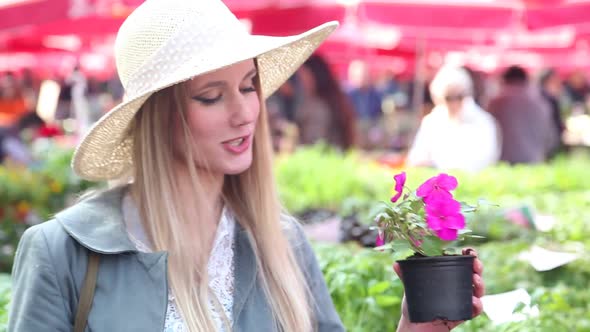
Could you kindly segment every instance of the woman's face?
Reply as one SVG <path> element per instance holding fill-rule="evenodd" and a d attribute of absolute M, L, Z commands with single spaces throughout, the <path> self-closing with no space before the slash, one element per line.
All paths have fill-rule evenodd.
<path fill-rule="evenodd" d="M 195 154 L 205 159 L 206 164 L 202 165 L 200 160 L 195 160 L 199 169 L 208 166 L 208 171 L 217 174 L 240 174 L 249 168 L 252 162 L 252 147 L 255 129 L 260 109 L 260 103 L 254 82 L 256 78 L 257 72 L 253 60 L 247 60 L 213 72 L 199 76 L 188 82 L 187 120 L 193 139 L 191 148 Z M 178 140 L 181 139 L 182 130 L 176 130 Z"/>
<path fill-rule="evenodd" d="M 445 95 L 443 96 L 445 104 L 448 110 L 450 115 L 458 115 L 461 111 L 463 105 L 463 101 L 466 96 L 465 91 L 461 88 L 454 86 L 450 86 L 446 91 Z"/>

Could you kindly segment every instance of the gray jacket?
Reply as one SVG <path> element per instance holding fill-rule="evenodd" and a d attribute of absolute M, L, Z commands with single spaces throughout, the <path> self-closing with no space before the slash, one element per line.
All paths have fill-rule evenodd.
<path fill-rule="evenodd" d="M 17 250 L 13 272 L 13 293 L 8 328 L 9 332 L 72 331 L 80 291 L 87 265 L 89 250 L 103 254 L 100 263 L 95 294 L 86 331 L 99 332 L 163 332 L 167 304 L 167 252 L 146 253 L 138 252 L 126 233 L 121 210 L 122 189 L 115 189 L 81 202 L 56 215 L 55 219 L 30 228 L 24 233 Z M 275 330 L 272 324 L 270 307 L 257 280 L 257 268 L 254 254 L 245 230 L 238 224 L 236 228 L 235 271 L 235 288 L 233 308 L 233 331 L 263 332 Z M 343 326 L 335 310 L 329 293 L 313 252 L 300 227 L 296 226 L 288 236 L 307 279 L 316 303 L 316 318 L 319 332 L 344 331 Z"/>

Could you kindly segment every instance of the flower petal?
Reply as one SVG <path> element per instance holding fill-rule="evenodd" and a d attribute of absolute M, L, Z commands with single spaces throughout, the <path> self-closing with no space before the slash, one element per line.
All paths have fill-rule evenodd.
<path fill-rule="evenodd" d="M 436 177 L 433 177 L 424 182 L 423 184 L 419 186 L 416 193 L 418 197 L 422 197 L 423 198 L 429 196 L 429 194 L 433 191 L 436 181 Z"/>
<path fill-rule="evenodd" d="M 396 183 L 395 186 L 395 190 L 398 192 L 402 192 L 405 185 L 406 179 L 406 173 L 404 172 L 402 172 L 394 176 L 394 179 Z"/>
<path fill-rule="evenodd" d="M 457 239 L 458 232 L 454 229 L 443 228 L 443 229 L 437 231 L 437 235 L 441 240 L 448 241 L 453 241 Z"/>
<path fill-rule="evenodd" d="M 426 221 L 429 228 L 436 231 L 442 229 L 444 226 L 444 219 L 440 218 L 439 216 L 435 214 L 431 214 L 427 213 L 426 217 Z"/>
<path fill-rule="evenodd" d="M 384 244 L 384 239 L 382 235 L 380 234 L 378 234 L 375 241 L 375 245 L 376 247 L 383 246 Z"/>
<path fill-rule="evenodd" d="M 445 227 L 450 229 L 459 230 L 465 228 L 465 218 L 462 214 L 458 213 L 459 214 L 447 216 L 445 219 Z"/>
<path fill-rule="evenodd" d="M 391 202 L 394 203 L 401 197 L 402 193 L 403 192 L 399 191 L 392 197 L 391 198 Z"/>
<path fill-rule="evenodd" d="M 447 191 L 451 191 L 457 188 L 458 184 L 458 183 L 457 179 L 453 176 L 443 173 L 442 173 L 437 176 L 437 183 L 438 187 Z"/>
<path fill-rule="evenodd" d="M 423 198 L 423 201 L 427 204 L 428 204 L 433 201 L 437 201 L 441 200 L 442 201 L 452 200 L 453 198 L 452 194 L 450 192 L 443 190 L 437 189 L 433 189 L 428 195 Z"/>
<path fill-rule="evenodd" d="M 431 194 L 425 202 L 425 210 L 431 213 L 445 216 L 452 215 L 456 214 L 460 212 L 461 206 L 459 202 L 453 199 L 450 193 L 445 192 L 437 193 L 435 194 Z M 442 194 L 446 193 L 448 194 Z"/>

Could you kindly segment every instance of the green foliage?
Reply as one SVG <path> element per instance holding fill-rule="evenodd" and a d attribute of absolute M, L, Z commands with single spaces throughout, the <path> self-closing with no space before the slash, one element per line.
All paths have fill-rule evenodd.
<path fill-rule="evenodd" d="M 8 316 L 8 309 L 10 294 L 10 280 L 9 276 L 4 274 L 0 274 L 0 332 L 3 332 L 7 330 Z"/>
<path fill-rule="evenodd" d="M 484 275 L 488 294 L 494 294 L 523 287 L 532 295 L 532 305 L 538 306 L 540 315 L 521 321 L 494 326 L 485 315 L 460 326 L 456 331 L 513 332 L 590 331 L 590 288 L 590 257 L 583 257 L 572 264 L 541 274 L 517 257 L 534 243 L 550 248 L 554 246 L 588 252 L 590 239 L 587 235 L 590 223 L 590 179 L 587 175 L 590 159 L 586 157 L 559 159 L 547 165 L 510 167 L 503 164 L 476 174 L 453 172 L 460 184 L 454 196 L 473 203 L 484 197 L 501 208 L 490 207 L 476 218 L 470 218 L 468 227 L 486 239 L 472 239 L 485 266 Z M 392 195 L 393 177 L 399 170 L 382 167 L 358 153 L 340 154 L 319 145 L 278 159 L 276 165 L 279 188 L 283 202 L 290 211 L 297 214 L 313 209 L 328 209 L 343 215 L 355 214 L 369 225 L 374 222 L 369 216 L 376 202 L 386 200 Z M 399 318 L 403 286 L 392 270 L 393 257 L 386 253 L 360 248 L 354 245 L 319 245 L 314 246 L 327 283 L 338 312 L 349 331 L 394 331 Z M 13 249 L 21 234 L 31 220 L 44 220 L 67 205 L 73 194 L 86 189 L 89 184 L 77 180 L 69 170 L 70 151 L 56 151 L 33 171 L 0 167 L 0 243 L 9 245 L 0 249 L 0 272 L 10 270 Z M 552 215 L 558 220 L 555 228 L 547 233 L 536 232 L 531 228 L 524 228 L 507 221 L 506 210 L 525 207 L 536 213 Z M 0 332 L 6 330 L 9 279 L 0 274 Z M 409 169 L 407 185 L 414 188 L 438 171 L 429 169 Z"/>
<path fill-rule="evenodd" d="M 377 331 L 395 331 L 397 322 L 400 316 L 401 298 L 403 291 L 403 285 L 392 270 L 392 262 L 388 255 L 379 254 L 367 249 L 361 249 L 353 245 L 345 246 L 333 246 L 316 244 L 315 249 L 327 284 L 336 308 L 347 330 L 352 332 Z"/>
<path fill-rule="evenodd" d="M 462 201 L 475 202 L 482 198 L 500 207 L 492 206 L 468 218 L 469 227 L 475 234 L 484 235 L 485 239 L 471 239 L 485 265 L 484 274 L 488 293 L 492 294 L 524 288 L 532 295 L 532 306 L 537 306 L 540 312 L 538 316 L 532 316 L 521 322 L 493 325 L 485 315 L 460 326 L 456 331 L 513 332 L 590 331 L 590 291 L 587 284 L 590 279 L 590 258 L 584 257 L 564 267 L 541 273 L 536 271 L 527 263 L 517 257 L 534 243 L 549 248 L 553 246 L 585 252 L 590 248 L 590 238 L 587 231 L 590 227 L 590 177 L 586 176 L 590 165 L 590 158 L 583 156 L 562 158 L 545 165 L 517 166 L 499 165 L 479 173 L 453 172 L 460 184 L 454 195 Z M 387 199 L 392 195 L 393 177 L 400 169 L 381 168 L 363 161 L 361 155 L 351 154 L 342 156 L 316 147 L 282 159 L 278 171 L 280 190 L 287 207 L 295 213 L 312 208 L 328 208 L 339 211 L 341 215 L 355 214 L 367 224 L 373 224 L 369 211 L 379 202 Z M 399 305 L 382 306 L 367 298 L 367 285 L 377 285 L 384 280 L 390 282 L 391 296 L 399 298 L 403 287 L 390 268 L 395 258 L 385 253 L 348 246 L 318 246 L 318 255 L 337 309 L 349 331 L 394 331 L 399 317 Z M 533 223 L 525 227 L 509 221 L 508 212 L 516 210 L 529 211 L 533 222 L 538 214 L 553 215 L 557 222 L 553 230 L 546 233 L 535 231 Z M 407 186 L 414 188 L 439 172 L 432 169 L 407 169 Z M 364 309 L 367 303 L 372 303 L 371 310 Z M 352 178 L 363 178 L 359 182 Z"/>
<path fill-rule="evenodd" d="M 590 278 L 589 268 L 590 263 L 587 259 L 553 271 L 538 273 L 526 263 L 518 259 L 518 254 L 530 245 L 520 240 L 504 243 L 488 243 L 478 248 L 479 256 L 486 265 L 484 273 L 488 293 L 493 294 L 512 290 L 516 288 L 525 288 L 532 296 L 532 306 L 537 306 L 540 312 L 539 316 L 527 316 L 525 321 L 495 325 L 484 315 L 460 326 L 457 331 L 510 332 L 514 331 L 537 332 L 570 331 L 590 331 L 590 318 L 587 314 L 590 310 L 590 292 L 587 288 L 587 282 Z M 352 245 L 323 245 L 315 245 L 317 255 L 336 308 L 348 331 L 395 331 L 396 325 L 400 317 L 400 305 L 404 287 L 392 270 L 393 259 L 389 255 L 367 249 L 362 249 Z"/>
<path fill-rule="evenodd" d="M 280 157 L 277 160 L 275 169 L 281 198 L 287 209 L 292 213 L 299 214 L 308 210 L 321 208 L 339 212 L 345 206 L 349 209 L 359 207 L 377 197 L 386 197 L 390 194 L 391 184 L 382 180 L 389 177 L 386 170 L 368 160 L 363 160 L 360 154 L 352 152 L 344 155 L 321 145 L 309 148 L 301 149 L 293 155 Z"/>
<path fill-rule="evenodd" d="M 0 272 L 9 272 L 12 266 L 13 256 L 19 239 L 25 229 L 31 225 L 47 220 L 53 214 L 63 209 L 76 194 L 90 187 L 90 184 L 77 178 L 70 169 L 69 165 L 73 151 L 66 149 L 61 149 L 49 144 L 44 150 L 37 152 L 42 155 L 41 162 L 30 169 L 14 166 L 0 166 L 0 244 Z"/>

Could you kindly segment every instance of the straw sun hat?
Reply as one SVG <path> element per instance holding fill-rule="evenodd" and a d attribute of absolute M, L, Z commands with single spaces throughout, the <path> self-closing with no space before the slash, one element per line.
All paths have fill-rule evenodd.
<path fill-rule="evenodd" d="M 153 93 L 196 76 L 253 58 L 257 59 L 263 98 L 268 97 L 294 73 L 297 69 L 336 28 L 338 22 L 329 22 L 299 35 L 286 37 L 277 37 L 250 35 L 242 24 L 220 0 L 147 0 L 132 13 L 121 26 L 115 42 L 115 54 L 117 70 L 125 91 L 124 100 L 99 120 L 92 128 L 76 149 L 72 163 L 73 169 L 80 177 L 94 181 L 115 179 L 129 173 L 132 165 L 132 142 L 128 134 L 128 128 L 134 116 L 141 106 Z"/>

